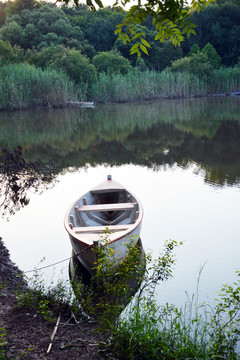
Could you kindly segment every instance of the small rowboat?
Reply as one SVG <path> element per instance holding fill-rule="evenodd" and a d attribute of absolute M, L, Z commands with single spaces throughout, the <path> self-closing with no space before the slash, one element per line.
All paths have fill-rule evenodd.
<path fill-rule="evenodd" d="M 110 250 L 112 258 L 113 264 L 116 264 L 127 256 L 130 244 L 138 242 L 140 233 L 143 215 L 143 211 L 141 203 L 137 200 L 135 196 L 126 189 L 120 184 L 113 180 L 110 175 L 106 180 L 86 193 L 76 201 L 74 203 L 67 212 L 64 221 L 65 228 L 69 235 L 73 250 L 78 259 L 87 270 L 94 275 L 94 268 L 96 261 L 96 250 L 101 246 L 107 246 Z"/>

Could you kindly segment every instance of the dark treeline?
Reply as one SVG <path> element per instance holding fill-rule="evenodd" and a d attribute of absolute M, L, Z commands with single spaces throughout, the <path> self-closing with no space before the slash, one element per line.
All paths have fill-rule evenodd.
<path fill-rule="evenodd" d="M 139 72 L 152 71 L 160 72 L 164 71 L 189 73 L 210 84 L 210 77 L 220 78 L 214 71 L 227 67 L 235 67 L 239 73 L 240 40 L 240 1 L 226 1 L 218 0 L 215 4 L 208 7 L 202 13 L 193 13 L 192 20 L 197 25 L 196 30 L 197 36 L 192 35 L 182 43 L 182 47 L 175 47 L 168 42 L 162 43 L 154 40 L 156 33 L 153 27 L 150 16 L 140 30 L 144 31 L 146 39 L 151 46 L 148 57 L 144 52 L 141 58 L 129 53 L 132 43 L 125 44 L 118 40 L 114 32 L 116 25 L 122 21 L 124 15 L 110 8 L 101 9 L 95 12 L 88 10 L 87 5 L 81 5 L 77 8 L 64 5 L 60 6 L 45 2 L 39 2 L 35 0 L 15 0 L 0 3 L 0 65 L 18 64 L 25 62 L 44 71 L 51 69 L 60 73 L 64 72 L 72 82 L 64 87 L 58 101 L 61 105 L 69 96 L 81 99 L 92 98 L 98 101 L 107 101 L 97 95 L 103 93 L 103 89 L 108 88 L 111 95 L 115 90 L 109 88 L 113 81 L 109 80 L 106 86 L 106 78 L 100 77 L 103 73 L 110 77 L 117 73 L 123 76 L 133 71 L 138 71 L 134 78 L 139 77 Z M 13 82 L 8 96 L 0 108 L 24 108 L 35 105 L 24 99 L 26 105 L 15 104 L 13 100 L 14 87 L 20 87 Z M 29 68 L 17 68 L 16 74 L 29 73 Z M 53 84 L 56 74 L 49 73 L 44 76 L 52 80 Z M 238 83 L 223 91 L 236 91 Z M 13 68 L 7 68 L 4 74 L 12 73 Z M 126 101 L 118 98 L 113 96 L 113 101 Z M 209 91 L 204 85 L 201 94 Z M 100 84 L 100 89 L 93 88 L 96 83 Z M 191 95 L 199 95 L 199 85 L 198 89 Z M 41 100 L 36 100 L 36 104 L 42 104 Z M 41 74 L 36 74 L 36 79 L 41 77 Z M 51 94 L 56 91 L 51 86 Z M 160 97 L 154 93 L 153 98 Z M 225 74 L 225 78 L 229 78 L 229 74 Z M 217 85 L 214 90 L 222 87 Z M 73 90 L 72 85 L 78 88 Z M 188 83 L 193 82 L 189 78 Z M 4 82 L 2 88 L 6 87 Z M 234 79 L 239 77 L 234 75 Z"/>

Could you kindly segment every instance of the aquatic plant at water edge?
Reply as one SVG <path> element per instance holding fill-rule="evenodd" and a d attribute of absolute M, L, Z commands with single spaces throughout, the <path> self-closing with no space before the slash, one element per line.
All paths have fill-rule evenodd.
<path fill-rule="evenodd" d="M 232 92 L 236 91 L 239 92 L 240 86 L 240 69 L 239 65 L 234 67 L 224 68 L 222 67 L 213 71 L 211 76 L 208 81 L 209 85 L 209 92 L 222 93 Z"/>
<path fill-rule="evenodd" d="M 40 275 L 36 272 L 32 279 L 32 287 L 34 291 L 18 291 L 18 305 L 27 308 L 32 308 L 47 320 L 51 322 L 56 321 L 56 316 L 61 312 L 73 311 L 79 318 L 86 319 L 85 310 L 90 318 L 95 322 L 97 331 L 108 333 L 108 341 L 100 343 L 100 352 L 111 358 L 120 359 L 156 360 L 161 359 L 200 359 L 211 360 L 216 358 L 238 360 L 239 356 L 237 349 L 240 333 L 239 329 L 240 317 L 240 278 L 232 285 L 225 284 L 219 293 L 216 305 L 212 307 L 206 303 L 199 303 L 198 292 L 201 273 L 203 269 L 200 270 L 196 293 L 188 297 L 184 306 L 179 308 L 172 304 L 158 305 L 157 295 L 155 290 L 157 285 L 171 277 L 175 260 L 174 251 L 179 244 L 169 239 L 165 244 L 162 252 L 155 261 L 150 254 L 144 256 L 144 263 L 145 273 L 140 266 L 142 255 L 136 245 L 129 247 L 130 255 L 126 263 L 122 263 L 117 274 L 105 249 L 100 249 L 96 266 L 96 275 L 91 284 L 86 287 L 81 281 L 73 282 L 75 298 L 70 287 L 60 281 L 57 287 L 46 289 Z M 139 289 L 135 296 L 130 292 L 134 271 L 139 271 Z"/>
<path fill-rule="evenodd" d="M 69 281 L 59 278 L 55 287 L 53 284 L 53 280 L 47 285 L 42 272 L 41 272 L 36 269 L 31 277 L 24 276 L 24 280 L 26 280 L 28 284 L 28 288 L 22 288 L 21 283 L 19 284 L 19 288 L 16 293 L 17 299 L 17 307 L 34 311 L 43 317 L 47 322 L 54 323 L 61 312 L 66 315 L 71 314 L 72 308 L 73 291 L 69 285 Z M 41 262 L 42 264 L 45 259 L 42 259 Z M 54 273 L 51 277 L 54 278 Z M 75 310 L 78 312 L 78 309 Z"/>
<path fill-rule="evenodd" d="M 141 307 L 141 299 L 147 287 L 149 290 L 149 298 L 154 293 L 156 284 L 166 280 L 172 276 L 172 266 L 175 262 L 175 258 L 173 251 L 178 244 L 171 240 L 166 242 L 163 253 L 155 260 L 152 260 L 152 256 L 142 252 L 142 248 L 133 238 L 133 243 L 128 245 L 128 256 L 116 267 L 112 262 L 111 249 L 104 247 L 100 247 L 95 268 L 96 272 L 89 287 L 83 286 L 82 282 L 77 280 L 74 284 L 76 296 L 80 301 L 83 308 L 96 322 L 96 327 L 100 332 L 111 333 L 113 328 L 118 323 L 120 314 L 138 291 L 138 306 Z"/>
<path fill-rule="evenodd" d="M 0 360 L 3 360 L 5 358 L 4 355 L 5 351 L 4 347 L 7 343 L 6 344 L 5 338 L 7 334 L 6 330 L 4 328 L 0 327 Z"/>
<path fill-rule="evenodd" d="M 136 69 L 134 69 L 126 75 L 118 74 L 114 74 L 114 75 L 102 73 L 99 76 L 98 81 L 93 84 L 91 88 L 91 96 L 95 101 L 102 102 L 124 102 L 155 99 L 168 98 L 187 97 L 193 95 L 197 96 L 206 94 L 205 84 L 196 77 L 191 74 L 185 73 L 173 73 L 170 71 L 157 72 L 153 71 L 146 71 L 142 72 Z"/>
<path fill-rule="evenodd" d="M 132 245 L 126 244 L 128 251 L 128 256 L 119 261 L 117 265 L 112 262 L 114 250 L 106 246 L 95 250 L 97 253 L 97 259 L 93 269 L 95 273 L 89 284 L 84 285 L 80 278 L 76 277 L 72 282 L 76 297 L 79 301 L 84 311 L 94 319 L 97 325 L 97 329 L 102 332 L 108 332 L 112 325 L 117 319 L 120 314 L 136 292 L 142 280 L 145 268 L 145 256 L 142 249 L 141 243 L 133 239 Z M 107 231 L 103 236 L 102 241 L 108 241 Z"/>
<path fill-rule="evenodd" d="M 65 105 L 67 100 L 76 97 L 76 92 L 73 84 L 65 74 L 53 69 L 48 69 L 42 70 L 40 69 L 25 63 L 19 64 L 11 64 L 1 67 L 0 72 L 0 110 L 15 109 L 24 109 L 32 107 L 48 107 Z"/>
<path fill-rule="evenodd" d="M 119 73 L 111 74 L 100 73 L 97 81 L 92 84 L 90 91 L 90 97 L 96 101 L 101 103 L 116 102 L 126 102 L 167 98 L 176 98 L 204 96 L 219 92 L 225 92 L 238 91 L 240 87 L 240 67 L 230 68 L 221 68 L 212 71 L 208 77 L 199 78 L 198 75 L 187 72 L 173 72 L 169 70 L 165 70 L 161 72 L 147 70 L 142 72 L 137 69 L 130 71 L 125 76 Z"/>
<path fill-rule="evenodd" d="M 173 305 L 167 303 L 163 306 L 157 306 L 156 297 L 143 296 L 139 304 L 139 298 L 132 303 L 125 316 L 120 319 L 112 332 L 112 336 L 109 346 L 112 352 L 119 354 L 119 359 L 210 359 L 239 359 L 239 355 L 237 352 L 237 344 L 239 340 L 240 333 L 239 329 L 240 315 L 240 279 L 232 285 L 224 285 L 219 295 L 219 299 L 213 308 L 206 304 L 198 304 L 198 287 L 195 295 L 189 298 L 183 307 L 179 308 Z"/>

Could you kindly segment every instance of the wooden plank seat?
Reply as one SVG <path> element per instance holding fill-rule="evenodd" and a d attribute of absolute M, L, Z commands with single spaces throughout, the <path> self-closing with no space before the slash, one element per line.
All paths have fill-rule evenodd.
<path fill-rule="evenodd" d="M 124 231 L 128 230 L 131 226 L 133 224 L 125 224 L 121 225 L 117 225 L 101 226 L 92 226 L 78 227 L 74 227 L 73 230 L 76 234 L 85 233 L 101 233 L 105 231 L 107 232 L 107 231 L 111 232 Z"/>
<path fill-rule="evenodd" d="M 101 211 L 99 212 L 108 211 L 115 211 L 126 210 L 130 210 L 134 208 L 134 203 L 115 203 L 111 204 L 100 204 L 86 205 L 82 205 L 78 206 L 78 210 L 81 212 L 88 211 Z"/>

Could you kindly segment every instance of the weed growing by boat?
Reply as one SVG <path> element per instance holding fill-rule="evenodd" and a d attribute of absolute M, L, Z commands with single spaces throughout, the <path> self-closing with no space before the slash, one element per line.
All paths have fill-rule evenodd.
<path fill-rule="evenodd" d="M 132 300 L 137 308 L 142 308 L 143 299 L 150 303 L 155 290 L 156 285 L 160 282 L 166 280 L 172 276 L 172 267 L 175 262 L 175 258 L 173 251 L 178 244 L 172 240 L 165 242 L 164 251 L 155 261 L 150 254 L 146 255 L 143 251 L 140 240 L 133 239 L 132 243 L 127 245 L 128 251 L 128 256 L 123 258 L 116 266 L 113 261 L 113 254 L 114 250 L 110 249 L 106 246 L 100 247 L 97 251 L 97 259 L 95 267 L 95 274 L 89 286 L 84 286 L 82 282 L 77 279 L 73 284 L 77 298 L 80 299 L 83 308 L 96 322 L 98 330 L 102 332 L 111 333 L 118 323 L 120 315 L 124 309 Z"/>
<path fill-rule="evenodd" d="M 72 302 L 73 294 L 68 280 L 59 279 L 55 287 L 52 281 L 49 286 L 46 285 L 44 277 L 42 272 L 35 270 L 32 276 L 28 278 L 24 277 L 25 281 L 27 281 L 28 287 L 26 288 L 19 285 L 19 288 L 16 294 L 17 296 L 17 307 L 28 309 L 34 311 L 47 321 L 51 323 L 55 323 L 59 314 L 59 313 L 70 314 L 73 306 Z M 20 282 L 21 285 L 24 282 Z"/>
<path fill-rule="evenodd" d="M 142 249 L 141 243 L 133 240 L 132 244 L 126 244 L 128 251 L 128 256 L 119 260 L 117 265 L 113 261 L 113 256 L 114 250 L 106 246 L 95 249 L 97 259 L 94 268 L 95 274 L 91 279 L 90 284 L 86 285 L 78 278 L 74 279 L 73 286 L 76 296 L 79 300 L 83 309 L 96 321 L 97 329 L 102 332 L 108 332 L 112 325 L 116 320 L 128 302 L 129 302 L 136 292 L 142 280 L 145 268 L 145 255 Z M 105 235 L 107 238 L 107 233 Z"/>
<path fill-rule="evenodd" d="M 4 347 L 7 343 L 5 339 L 5 338 L 7 334 L 6 330 L 4 328 L 0 327 L 0 360 L 6 359 L 5 358 L 4 353 L 5 355 L 5 351 Z"/>
<path fill-rule="evenodd" d="M 136 242 L 129 247 L 129 255 L 126 260 L 121 262 L 119 267 L 112 266 L 107 247 L 100 248 L 96 264 L 96 275 L 87 287 L 78 279 L 72 282 L 76 296 L 74 297 L 68 285 L 60 281 L 57 287 L 45 289 L 41 278 L 37 272 L 33 277 L 33 289 L 18 292 L 18 304 L 33 309 L 48 321 L 55 321 L 59 311 L 66 314 L 72 311 L 80 317 L 84 318 L 83 309 L 88 313 L 92 320 L 96 322 L 96 329 L 109 335 L 107 342 L 101 344 L 100 352 L 110 357 L 123 360 L 128 359 L 148 360 L 202 359 L 206 360 L 219 359 L 239 360 L 237 345 L 240 335 L 239 327 L 240 319 L 240 278 L 233 285 L 224 285 L 218 295 L 218 299 L 214 308 L 205 303 L 199 303 L 198 294 L 198 288 L 202 269 L 200 270 L 196 292 L 192 297 L 188 297 L 186 304 L 180 308 L 167 303 L 163 306 L 157 305 L 156 285 L 172 277 L 172 268 L 175 262 L 174 250 L 179 244 L 171 239 L 165 243 L 163 251 L 155 261 L 150 254 L 142 257 L 142 253 L 137 246 Z M 137 281 L 137 294 L 133 289 L 133 281 Z"/>

